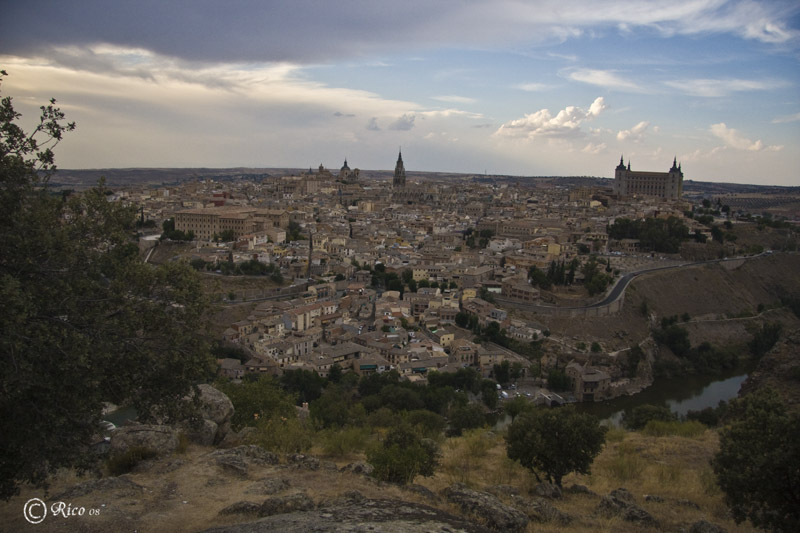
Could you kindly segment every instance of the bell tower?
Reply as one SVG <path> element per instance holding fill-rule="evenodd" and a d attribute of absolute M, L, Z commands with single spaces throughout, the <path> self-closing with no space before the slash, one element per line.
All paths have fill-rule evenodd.
<path fill-rule="evenodd" d="M 401 152 L 399 152 L 398 158 L 394 172 L 394 175 L 392 183 L 393 188 L 401 188 L 405 187 L 406 183 L 406 175 L 402 158 Z"/>

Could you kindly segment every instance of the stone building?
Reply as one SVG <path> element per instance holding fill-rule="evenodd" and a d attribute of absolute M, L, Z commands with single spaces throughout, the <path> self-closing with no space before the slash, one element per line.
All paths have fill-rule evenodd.
<path fill-rule="evenodd" d="M 676 200 L 682 198 L 683 173 L 675 158 L 672 167 L 666 172 L 631 171 L 630 160 L 626 168 L 621 157 L 620 163 L 616 168 L 613 189 L 615 194 L 619 196 L 650 196 L 668 200 Z"/>

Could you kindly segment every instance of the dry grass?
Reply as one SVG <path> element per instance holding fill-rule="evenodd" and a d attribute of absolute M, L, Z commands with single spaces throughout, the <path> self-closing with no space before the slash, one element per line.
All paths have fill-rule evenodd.
<path fill-rule="evenodd" d="M 89 508 L 105 504 L 99 517 L 84 517 L 79 521 L 48 522 L 48 531 L 73 531 L 87 529 L 108 531 L 153 530 L 191 531 L 251 520 L 255 517 L 218 516 L 220 510 L 237 501 L 261 502 L 269 496 L 247 493 L 258 480 L 269 478 L 286 479 L 290 485 L 286 493 L 304 491 L 317 503 L 336 499 L 348 490 L 357 490 L 368 498 L 405 500 L 439 507 L 454 514 L 461 514 L 459 510 L 443 501 L 437 504 L 399 486 L 377 483 L 366 477 L 324 468 L 316 471 L 284 465 L 252 467 L 246 480 L 225 474 L 205 456 L 214 450 L 190 445 L 185 453 L 157 461 L 153 467 L 143 472 L 135 471 L 126 477 L 145 488 L 142 493 L 129 495 L 95 492 L 71 499 L 71 503 Z M 564 494 L 563 499 L 553 501 L 553 506 L 574 518 L 570 525 L 562 526 L 554 522 L 529 524 L 528 531 L 547 532 L 568 531 L 578 533 L 602 532 L 649 531 L 616 518 L 605 518 L 593 515 L 600 497 L 619 487 L 626 487 L 635 497 L 638 504 L 660 521 L 662 531 L 686 530 L 694 522 L 704 518 L 719 525 L 731 533 L 752 530 L 745 524 L 739 527 L 730 519 L 708 463 L 718 447 L 717 432 L 707 431 L 696 438 L 647 436 L 641 433 L 614 431 L 594 464 L 590 475 L 569 475 L 564 478 L 564 488 L 578 483 L 587 487 L 596 494 Z M 463 482 L 479 491 L 495 485 L 510 485 L 526 496 L 536 484 L 536 478 L 517 463 L 507 459 L 502 435 L 488 430 L 477 430 L 442 443 L 441 465 L 434 477 L 417 477 L 414 481 L 437 493 L 455 482 Z M 24 488 L 21 495 L 0 506 L 0 522 L 8 531 L 24 531 L 27 524 L 22 517 L 23 503 L 32 497 L 48 498 L 39 490 Z M 364 459 L 363 454 L 335 454 L 325 458 L 320 446 L 310 452 L 324 460 L 336 461 L 337 467 Z M 68 472 L 54 478 L 50 497 L 81 481 Z M 648 493 L 663 498 L 661 503 L 644 501 Z M 183 463 L 178 469 L 167 468 L 176 461 Z"/>

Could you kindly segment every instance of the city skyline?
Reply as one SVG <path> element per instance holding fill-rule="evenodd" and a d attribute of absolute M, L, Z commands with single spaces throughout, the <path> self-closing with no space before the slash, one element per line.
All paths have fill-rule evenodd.
<path fill-rule="evenodd" d="M 40 106 L 52 96 L 78 127 L 57 149 L 56 160 L 61 168 L 182 167 L 339 167 L 346 157 L 352 168 L 390 169 L 402 145 L 407 170 L 520 175 L 591 175 L 611 178 L 621 154 L 633 169 L 665 172 L 676 156 L 688 180 L 800 186 L 800 60 L 800 6 L 795 2 L 691 0 L 666 4 L 655 2 L 402 2 L 275 2 L 105 3 L 87 0 L 76 5 L 39 0 L 7 6 L 0 27 L 0 67 L 9 72 L 2 89 L 24 116 L 23 124 L 34 124 Z"/>

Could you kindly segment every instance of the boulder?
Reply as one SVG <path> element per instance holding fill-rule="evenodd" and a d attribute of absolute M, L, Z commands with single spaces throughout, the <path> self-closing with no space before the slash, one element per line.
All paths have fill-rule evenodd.
<path fill-rule="evenodd" d="M 159 456 L 165 456 L 171 454 L 177 449 L 179 442 L 177 431 L 171 427 L 162 425 L 137 424 L 118 428 L 113 434 L 110 447 L 112 455 L 122 454 L 133 448 L 146 448 L 153 451 Z"/>
<path fill-rule="evenodd" d="M 351 463 L 345 466 L 340 469 L 341 472 L 351 472 L 356 474 L 360 474 L 368 476 L 374 472 L 374 468 L 371 464 L 364 462 L 357 462 L 355 463 Z"/>
<path fill-rule="evenodd" d="M 253 484 L 244 492 L 247 494 L 252 494 L 273 495 L 289 489 L 290 485 L 288 480 L 280 478 L 266 478 L 258 482 Z"/>
<path fill-rule="evenodd" d="M 541 497 L 551 499 L 562 499 L 562 492 L 559 486 L 552 483 L 545 482 L 543 483 L 538 483 L 533 489 L 533 493 Z"/>
<path fill-rule="evenodd" d="M 626 521 L 640 524 L 649 527 L 658 527 L 658 521 L 646 511 L 637 505 L 635 499 L 631 493 L 622 487 L 613 491 L 602 498 L 596 509 L 597 513 L 607 517 L 619 516 Z"/>
<path fill-rule="evenodd" d="M 261 506 L 257 503 L 246 501 L 238 501 L 226 507 L 219 511 L 219 515 L 249 515 L 247 514 L 257 515 Z"/>
<path fill-rule="evenodd" d="M 210 454 L 211 460 L 224 471 L 241 478 L 246 478 L 249 472 L 249 468 L 254 465 L 262 466 L 279 464 L 278 457 L 274 454 L 254 445 L 247 445 L 223 450 L 218 450 Z"/>
<path fill-rule="evenodd" d="M 543 498 L 534 498 L 533 500 L 520 502 L 522 505 L 516 506 L 524 511 L 531 520 L 542 523 L 547 522 L 555 522 L 562 526 L 567 525 L 572 522 L 572 517 L 558 509 L 547 500 Z"/>
<path fill-rule="evenodd" d="M 291 454 L 286 454 L 286 462 L 299 468 L 305 468 L 311 470 L 318 470 L 320 467 L 320 460 L 315 457 L 298 453 Z"/>
<path fill-rule="evenodd" d="M 259 510 L 258 514 L 263 517 L 281 514 L 291 513 L 301 511 L 309 511 L 314 509 L 315 505 L 312 499 L 304 493 L 297 493 L 295 494 L 279 497 L 271 498 L 264 501 Z"/>
<path fill-rule="evenodd" d="M 495 496 L 491 494 L 470 489 L 465 484 L 457 483 L 445 489 L 444 494 L 446 500 L 457 505 L 465 512 L 476 516 L 484 520 L 489 528 L 498 531 L 524 531 L 529 521 L 527 516 L 520 511 L 503 503 Z"/>
<path fill-rule="evenodd" d="M 203 445 L 219 444 L 230 432 L 230 422 L 234 413 L 234 407 L 231 401 L 225 394 L 208 384 L 202 384 L 198 386 L 199 392 L 199 410 L 196 419 L 185 422 L 182 427 L 188 438 L 193 442 Z M 191 401 L 194 396 L 187 396 L 184 400 Z"/>

